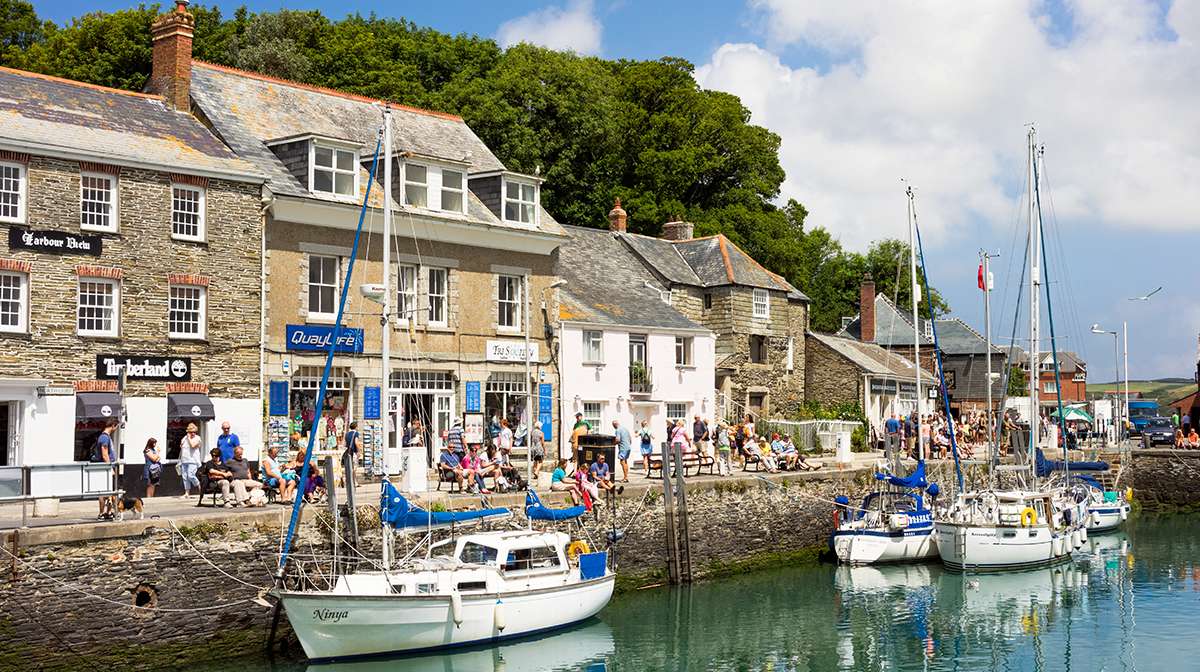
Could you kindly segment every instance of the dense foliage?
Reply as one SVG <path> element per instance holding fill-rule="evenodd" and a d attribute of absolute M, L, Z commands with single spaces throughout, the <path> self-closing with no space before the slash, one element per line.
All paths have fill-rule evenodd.
<path fill-rule="evenodd" d="M 806 209 L 794 200 L 777 206 L 784 175 L 778 156 L 780 137 L 750 122 L 750 113 L 735 96 L 698 87 L 691 63 L 674 57 L 651 61 L 607 60 L 520 44 L 503 51 L 493 40 L 464 34 L 449 35 L 402 20 L 355 15 L 334 22 L 317 11 L 284 11 L 252 14 L 243 7 L 227 18 L 216 6 L 196 6 L 195 58 L 403 103 L 458 113 L 510 169 L 545 176 L 544 205 L 563 223 L 602 227 L 615 196 L 622 198 L 633 231 L 657 236 L 663 223 L 680 216 L 696 223 L 697 236 L 722 232 L 768 268 L 785 277 L 813 299 L 812 328 L 825 331 L 837 330 L 841 317 L 856 314 L 859 280 L 869 270 L 880 290 L 904 302 L 909 290 L 908 274 L 895 271 L 907 258 L 907 244 L 892 239 L 874 243 L 866 254 L 848 252 L 823 228 L 805 229 Z M 39 19 L 27 0 L 0 0 L 0 64 L 123 89 L 142 89 L 151 68 L 150 22 L 160 11 L 158 4 L 83 16 L 62 27 Z M 941 315 L 949 309 L 934 291 L 935 310 Z"/>

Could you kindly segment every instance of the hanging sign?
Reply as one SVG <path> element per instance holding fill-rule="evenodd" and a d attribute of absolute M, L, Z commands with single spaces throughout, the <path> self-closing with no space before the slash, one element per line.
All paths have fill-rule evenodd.
<path fill-rule="evenodd" d="M 269 386 L 269 415 L 274 416 L 288 416 L 288 381 L 270 381 Z"/>
<path fill-rule="evenodd" d="M 481 381 L 467 381 L 465 384 L 465 403 L 466 407 L 465 411 L 469 413 L 477 413 L 482 411 L 481 404 Z"/>
<path fill-rule="evenodd" d="M 486 360 L 491 361 L 520 362 L 526 362 L 526 345 L 523 341 L 501 340 L 488 340 L 486 346 Z M 530 342 L 528 360 L 536 361 L 539 355 L 538 344 Z"/>
<path fill-rule="evenodd" d="M 871 394 L 877 394 L 896 395 L 896 385 L 895 381 L 872 378 L 869 383 L 869 389 Z"/>
<path fill-rule="evenodd" d="M 114 380 L 119 378 L 124 369 L 126 379 L 135 380 L 176 381 L 189 381 L 191 377 L 191 358 L 184 357 L 130 356 L 101 354 L 96 356 L 96 379 Z"/>
<path fill-rule="evenodd" d="M 101 236 L 80 234 L 61 231 L 46 230 L 38 231 L 13 227 L 9 229 L 9 248 L 60 254 L 77 254 L 101 257 L 103 244 Z"/>
<path fill-rule="evenodd" d="M 299 325 L 287 324 L 286 329 L 286 349 L 292 351 L 328 351 L 334 328 L 329 325 Z M 363 353 L 364 329 L 343 327 L 334 351 L 346 353 Z"/>
<path fill-rule="evenodd" d="M 381 387 L 368 386 L 364 388 L 364 412 L 363 410 L 364 419 L 373 420 L 381 419 Z"/>

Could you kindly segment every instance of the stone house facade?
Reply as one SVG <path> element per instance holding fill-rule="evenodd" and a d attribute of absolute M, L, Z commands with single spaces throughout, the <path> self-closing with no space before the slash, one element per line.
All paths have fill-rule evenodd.
<path fill-rule="evenodd" d="M 235 155 L 190 115 L 175 110 L 163 96 L 127 92 L 0 68 L 1 107 L 5 120 L 0 129 L 0 270 L 0 466 L 29 466 L 32 495 L 69 497 L 112 488 L 105 472 L 83 472 L 98 434 L 108 420 L 120 421 L 114 441 L 126 462 L 124 487 L 141 493 L 142 447 L 153 438 L 169 464 L 178 458 L 178 443 L 188 422 L 197 424 L 207 446 L 213 445 L 220 421 L 229 421 L 253 458 L 261 442 L 258 334 L 262 175 Z M 175 469 L 165 469 L 161 493 L 181 492 Z M 122 391 L 118 380 L 123 369 L 128 374 Z"/>

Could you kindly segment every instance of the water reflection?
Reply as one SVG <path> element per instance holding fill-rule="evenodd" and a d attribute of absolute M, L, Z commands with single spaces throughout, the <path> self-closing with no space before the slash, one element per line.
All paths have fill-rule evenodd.
<path fill-rule="evenodd" d="M 523 638 L 502 643 L 495 647 L 488 646 L 472 648 L 446 653 L 309 666 L 309 672 L 489 672 L 607 672 L 607 660 L 615 653 L 613 634 L 610 626 L 596 618 L 576 627 L 547 635 Z"/>

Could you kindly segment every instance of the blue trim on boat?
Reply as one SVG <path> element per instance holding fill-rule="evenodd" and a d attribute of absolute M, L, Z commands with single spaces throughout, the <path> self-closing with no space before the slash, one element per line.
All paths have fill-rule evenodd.
<path fill-rule="evenodd" d="M 1048 567 L 1070 561 L 1072 557 L 1071 552 L 1055 558 L 1027 563 L 1013 564 L 991 564 L 987 565 L 973 564 L 964 565 L 950 562 L 943 557 L 943 564 L 946 569 L 957 572 L 994 572 L 1029 569 Z"/>
<path fill-rule="evenodd" d="M 880 537 L 899 538 L 913 536 L 928 536 L 932 534 L 934 528 L 930 527 L 925 529 L 890 531 L 886 532 L 870 530 L 846 530 L 834 531 L 833 537 L 846 536 L 873 536 Z"/>
<path fill-rule="evenodd" d="M 1107 508 L 1105 509 L 1089 509 L 1090 513 L 1091 512 L 1102 514 L 1117 514 L 1121 512 L 1121 508 Z"/>

